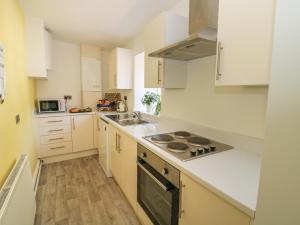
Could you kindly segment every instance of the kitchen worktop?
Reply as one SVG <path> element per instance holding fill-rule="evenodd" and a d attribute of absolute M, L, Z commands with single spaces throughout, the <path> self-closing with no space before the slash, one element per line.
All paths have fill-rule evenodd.
<path fill-rule="evenodd" d="M 75 113 L 63 112 L 59 112 L 57 113 L 39 113 L 41 114 L 36 113 L 35 116 L 35 117 L 39 118 L 48 117 L 53 117 L 66 116 L 81 115 L 91 115 L 97 113 L 95 112 L 89 112 Z"/>
<path fill-rule="evenodd" d="M 115 122 L 106 117 L 107 113 L 97 113 L 101 118 L 109 122 L 122 131 L 133 138 L 139 143 L 143 145 L 193 179 L 210 190 L 235 206 L 245 213 L 253 218 L 255 213 L 260 173 L 261 157 L 262 139 L 255 138 L 227 132 L 201 126 L 175 119 L 163 117 L 158 119 L 154 119 L 152 123 L 128 126 L 121 126 Z M 184 162 L 180 160 L 153 144 L 144 139 L 143 136 L 177 131 L 180 130 L 186 130 L 205 137 L 234 146 L 235 149 Z"/>

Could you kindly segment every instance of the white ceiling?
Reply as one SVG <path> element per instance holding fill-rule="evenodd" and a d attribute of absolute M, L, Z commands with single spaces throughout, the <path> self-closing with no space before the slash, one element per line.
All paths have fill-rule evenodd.
<path fill-rule="evenodd" d="M 101 47 L 108 48 L 124 44 L 141 31 L 146 23 L 153 17 L 159 13 L 173 6 L 178 0 L 23 0 L 23 6 L 26 12 L 44 19 L 46 27 L 56 36 L 62 39 L 80 43 L 86 43 L 95 44 Z"/>

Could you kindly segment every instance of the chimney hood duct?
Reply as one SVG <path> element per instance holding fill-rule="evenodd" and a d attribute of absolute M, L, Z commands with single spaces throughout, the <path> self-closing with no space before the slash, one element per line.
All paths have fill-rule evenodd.
<path fill-rule="evenodd" d="M 180 60 L 186 61 L 209 56 L 216 54 L 217 36 L 218 12 L 218 8 L 219 0 L 190 0 L 189 11 L 189 32 L 190 36 L 186 39 L 156 51 L 149 54 L 150 57 L 154 57 L 171 59 Z"/>

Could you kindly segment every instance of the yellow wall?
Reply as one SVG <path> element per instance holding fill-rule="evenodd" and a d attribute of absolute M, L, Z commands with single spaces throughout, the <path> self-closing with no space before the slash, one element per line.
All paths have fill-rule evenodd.
<path fill-rule="evenodd" d="M 35 89 L 35 85 L 33 80 L 28 78 L 25 73 L 24 19 L 22 11 L 17 0 L 0 0 L 0 44 L 5 48 L 5 62 L 7 78 L 7 94 L 4 104 L 0 105 L 0 186 L 2 185 L 5 179 L 19 154 L 24 153 L 29 154 L 31 161 L 32 169 L 35 169 L 36 159 L 34 140 L 34 132 L 32 120 L 32 112 L 34 107 Z M 15 123 L 15 115 L 19 114 L 21 118 L 21 122 L 17 125 Z"/>

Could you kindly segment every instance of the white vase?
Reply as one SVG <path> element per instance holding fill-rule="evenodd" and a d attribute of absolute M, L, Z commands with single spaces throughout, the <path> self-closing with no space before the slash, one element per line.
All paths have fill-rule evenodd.
<path fill-rule="evenodd" d="M 153 103 L 149 104 L 151 105 L 146 105 L 146 111 L 147 113 L 151 113 L 153 108 Z"/>

